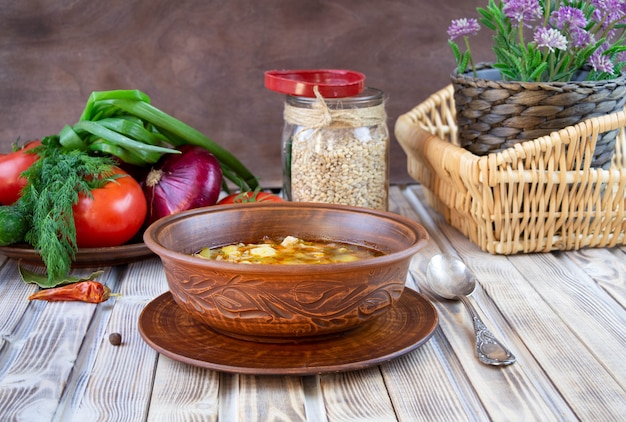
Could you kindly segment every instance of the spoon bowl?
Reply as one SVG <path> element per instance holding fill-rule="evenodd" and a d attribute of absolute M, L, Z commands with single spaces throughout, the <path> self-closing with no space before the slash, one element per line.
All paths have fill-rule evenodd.
<path fill-rule="evenodd" d="M 444 254 L 439 254 L 432 257 L 427 268 L 427 278 L 428 286 L 432 292 L 446 299 L 455 299 L 460 296 L 470 295 L 475 290 L 476 284 L 475 279 L 470 271 L 461 260 L 453 256 Z"/>
<path fill-rule="evenodd" d="M 468 297 L 476 289 L 476 280 L 472 273 L 460 259 L 451 255 L 439 254 L 432 257 L 427 268 L 427 280 L 428 288 L 438 296 L 448 299 L 458 299 L 464 304 L 471 315 L 474 327 L 476 343 L 476 353 L 480 361 L 486 364 L 499 366 L 508 365 L 515 362 L 516 358 L 485 326 Z"/>

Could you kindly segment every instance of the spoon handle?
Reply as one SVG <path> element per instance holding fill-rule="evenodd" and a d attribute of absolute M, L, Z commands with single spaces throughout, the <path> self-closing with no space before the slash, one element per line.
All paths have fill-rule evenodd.
<path fill-rule="evenodd" d="M 515 357 L 488 329 L 482 321 L 469 299 L 464 296 L 458 297 L 467 308 L 472 318 L 474 327 L 476 343 L 476 352 L 480 361 L 486 364 L 499 366 L 512 364 L 516 361 Z"/>

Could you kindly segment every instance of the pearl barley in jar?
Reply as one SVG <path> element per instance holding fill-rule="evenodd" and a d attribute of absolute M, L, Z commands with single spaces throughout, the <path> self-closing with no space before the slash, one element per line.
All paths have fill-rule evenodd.
<path fill-rule="evenodd" d="M 342 204 L 384 210 L 388 208 L 389 165 L 389 135 L 382 91 L 366 87 L 361 93 L 349 97 L 337 98 L 324 98 L 315 90 L 315 97 L 287 96 L 284 111 L 284 127 L 282 145 L 284 193 L 289 200 L 300 202 L 318 202 Z"/>

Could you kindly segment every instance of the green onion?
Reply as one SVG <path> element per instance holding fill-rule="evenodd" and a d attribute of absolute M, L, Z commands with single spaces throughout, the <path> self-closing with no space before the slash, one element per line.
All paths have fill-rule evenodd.
<path fill-rule="evenodd" d="M 84 121 L 80 121 L 73 126 L 73 129 L 77 132 L 82 130 L 101 138 L 106 139 L 113 143 L 129 149 L 133 149 L 166 153 L 176 153 L 177 151 L 172 149 L 148 144 L 133 139 L 125 135 L 130 133 L 122 133 L 111 130 L 106 127 L 99 122 Z"/>
<path fill-rule="evenodd" d="M 197 130 L 151 105 L 147 95 L 137 90 L 116 90 L 112 91 L 92 92 L 79 121 L 74 126 L 64 128 L 59 135 L 61 144 L 67 148 L 104 152 L 116 156 L 126 162 L 137 165 L 154 164 L 162 154 L 179 152 L 175 149 L 167 148 L 167 144 L 177 147 L 187 144 L 203 147 L 213 154 L 219 161 L 225 177 L 244 190 L 255 190 L 258 186 L 258 179 L 230 152 Z"/>
<path fill-rule="evenodd" d="M 198 131 L 175 118 L 163 112 L 150 104 L 143 102 L 123 100 L 109 100 L 115 105 L 131 114 L 141 118 L 153 124 L 159 131 L 164 130 L 179 137 L 187 143 L 203 147 L 208 150 L 224 165 L 233 171 L 236 177 L 227 177 L 231 180 L 242 187 L 241 181 L 253 191 L 258 185 L 258 180 L 238 159 L 225 149 Z"/>
<path fill-rule="evenodd" d="M 118 117 L 112 117 L 99 120 L 98 123 L 107 128 L 116 132 L 125 134 L 129 137 L 141 142 L 151 145 L 159 146 L 164 146 L 169 140 L 163 135 L 154 130 L 151 130 L 151 124 L 149 128 L 144 127 L 143 123 L 140 119 L 130 116 L 120 116 Z"/>
<path fill-rule="evenodd" d="M 115 156 L 119 158 L 126 163 L 138 166 L 143 166 L 147 163 L 154 164 L 158 162 L 162 154 L 152 152 L 137 150 L 129 150 L 102 139 L 97 139 L 89 143 L 88 151 L 96 151 Z"/>

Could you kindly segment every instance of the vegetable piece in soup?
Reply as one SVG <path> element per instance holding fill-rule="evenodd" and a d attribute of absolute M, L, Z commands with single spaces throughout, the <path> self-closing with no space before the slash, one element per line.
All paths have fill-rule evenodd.
<path fill-rule="evenodd" d="M 193 255 L 198 257 L 237 263 L 283 264 L 287 265 L 308 264 L 324 264 L 348 262 L 356 261 L 382 255 L 382 253 L 377 250 L 340 242 L 317 240 L 311 241 L 303 240 L 293 236 L 288 236 L 280 240 L 266 238 L 260 243 L 240 243 L 214 248 L 204 248 Z"/>

